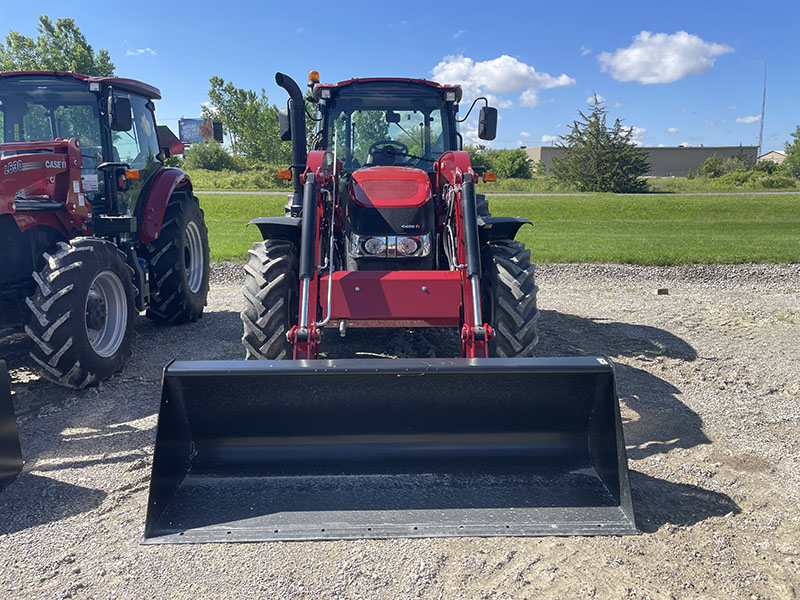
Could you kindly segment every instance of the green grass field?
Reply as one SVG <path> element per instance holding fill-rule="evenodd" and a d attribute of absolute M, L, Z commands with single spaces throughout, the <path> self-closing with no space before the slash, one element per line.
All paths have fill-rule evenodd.
<path fill-rule="evenodd" d="M 696 196 L 619 196 L 600 194 L 584 197 L 490 197 L 490 210 L 495 215 L 526 217 L 534 222 L 534 227 L 524 227 L 517 237 L 530 248 L 534 262 L 611 262 L 649 265 L 662 264 L 768 262 L 800 262 L 800 193 L 777 195 Z M 247 222 L 256 216 L 282 216 L 286 196 L 236 195 L 220 193 L 199 196 L 209 230 L 212 260 L 245 260 L 248 247 L 260 238 L 257 227 L 246 227 Z"/>

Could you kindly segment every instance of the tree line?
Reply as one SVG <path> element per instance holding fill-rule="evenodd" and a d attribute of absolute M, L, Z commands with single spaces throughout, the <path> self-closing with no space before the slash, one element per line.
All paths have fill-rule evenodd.
<path fill-rule="evenodd" d="M 264 89 L 259 92 L 238 87 L 218 76 L 209 79 L 209 105 L 202 108 L 202 117 L 221 121 L 228 138 L 230 152 L 216 142 L 195 143 L 187 155 L 186 164 L 190 168 L 242 170 L 291 163 L 291 145 L 279 139 L 278 106 L 270 103 Z M 622 125 L 620 118 L 608 125 L 606 106 L 596 96 L 588 114 L 581 111 L 566 135 L 561 137 L 558 146 L 563 149 L 562 157 L 554 159 L 550 174 L 558 181 L 583 191 L 637 192 L 648 188 L 642 176 L 648 171 L 647 154 L 633 142 L 633 129 Z M 114 76 L 115 68 L 107 49 L 94 50 L 72 18 L 59 18 L 53 22 L 46 14 L 38 18 L 36 38 L 10 30 L 0 48 L 0 71 L 48 70 L 69 71 L 94 76 Z M 762 163 L 750 164 L 743 155 L 723 160 L 716 156 L 709 158 L 696 175 L 709 178 L 728 177 L 742 179 L 770 176 L 800 178 L 800 124 L 785 145 L 786 158 L 782 166 Z M 545 174 L 543 164 L 532 164 L 524 149 L 494 149 L 479 145 L 465 145 L 474 166 L 495 172 L 501 177 L 527 179 Z M 307 119 L 307 138 L 311 139 L 315 123 L 313 119 Z"/>

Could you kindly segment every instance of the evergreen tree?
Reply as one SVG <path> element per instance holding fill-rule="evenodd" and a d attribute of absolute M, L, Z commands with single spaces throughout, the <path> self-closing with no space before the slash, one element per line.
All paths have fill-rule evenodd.
<path fill-rule="evenodd" d="M 554 158 L 552 171 L 557 180 L 574 186 L 583 191 L 610 192 L 635 192 L 646 191 L 647 183 L 641 178 L 649 169 L 646 151 L 637 147 L 633 140 L 633 128 L 623 126 L 620 119 L 616 119 L 612 127 L 607 127 L 607 110 L 604 104 L 595 96 L 591 111 L 588 115 L 579 110 L 580 119 L 574 121 L 570 133 L 562 137 L 558 147 L 563 148 L 565 154 L 560 158 Z"/>

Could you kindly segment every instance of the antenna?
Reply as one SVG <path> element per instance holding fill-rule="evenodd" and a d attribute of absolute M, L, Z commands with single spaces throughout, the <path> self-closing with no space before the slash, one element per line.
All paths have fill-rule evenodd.
<path fill-rule="evenodd" d="M 758 156 L 761 156 L 762 152 L 762 148 L 765 116 L 766 96 L 767 66 L 767 64 L 765 61 L 764 66 L 764 82 L 763 86 L 762 107 L 760 125 L 759 139 L 758 144 Z"/>

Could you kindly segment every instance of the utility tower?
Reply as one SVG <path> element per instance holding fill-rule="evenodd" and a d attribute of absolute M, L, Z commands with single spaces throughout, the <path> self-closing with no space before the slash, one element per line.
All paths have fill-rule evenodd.
<path fill-rule="evenodd" d="M 767 74 L 766 61 L 764 64 L 764 79 L 762 101 L 762 106 L 760 124 L 760 128 L 758 144 L 758 156 L 761 156 L 763 149 L 762 150 L 765 115 L 766 95 L 766 88 Z"/>

